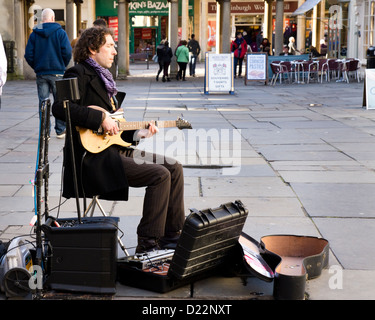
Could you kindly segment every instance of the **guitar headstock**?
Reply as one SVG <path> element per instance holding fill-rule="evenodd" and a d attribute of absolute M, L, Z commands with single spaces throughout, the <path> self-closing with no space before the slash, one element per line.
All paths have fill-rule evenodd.
<path fill-rule="evenodd" d="M 187 121 L 181 118 L 178 118 L 176 121 L 176 127 L 181 130 L 182 129 L 192 129 L 192 128 L 191 124 Z"/>

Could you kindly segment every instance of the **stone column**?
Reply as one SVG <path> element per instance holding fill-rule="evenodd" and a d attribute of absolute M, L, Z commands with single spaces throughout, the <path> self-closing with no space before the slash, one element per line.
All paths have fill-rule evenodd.
<path fill-rule="evenodd" d="M 217 54 L 221 53 L 221 40 L 222 42 L 221 35 L 221 28 L 222 30 L 221 21 L 221 9 L 222 11 L 221 1 L 219 0 L 217 0 L 216 5 L 216 45 L 215 44 Z"/>
<path fill-rule="evenodd" d="M 188 41 L 188 37 L 191 36 L 188 34 L 189 18 L 189 1 L 187 0 L 182 0 L 181 22 L 181 28 L 182 30 L 181 39 L 184 40 Z"/>
<path fill-rule="evenodd" d="M 222 16 L 221 23 L 222 27 L 221 28 L 221 52 L 224 53 L 230 53 L 230 49 L 231 41 L 230 39 L 231 35 L 231 1 L 229 0 L 224 0 L 222 1 L 222 5 L 221 16 Z"/>
<path fill-rule="evenodd" d="M 74 31 L 75 27 L 74 20 L 74 1 L 72 0 L 66 0 L 66 21 L 65 30 L 67 34 L 70 41 L 72 41 L 74 38 Z"/>
<path fill-rule="evenodd" d="M 24 64 L 25 42 L 25 24 L 24 26 L 25 20 L 23 14 L 23 4 L 21 0 L 14 0 L 14 21 L 20 22 L 14 24 L 15 31 L 14 36 L 15 34 L 15 43 L 16 53 L 17 57 L 16 58 L 15 71 L 18 76 L 24 75 Z M 28 23 L 28 21 L 25 22 Z"/>
<path fill-rule="evenodd" d="M 127 70 L 126 69 L 126 29 L 127 21 L 125 12 L 126 12 L 125 8 L 127 4 L 128 3 L 124 0 L 118 0 L 118 37 L 117 50 L 118 72 L 118 76 L 120 79 L 124 77 L 126 77 Z"/>
<path fill-rule="evenodd" d="M 81 28 L 82 30 L 82 16 L 81 11 L 82 13 L 81 7 L 81 3 L 82 5 L 83 0 L 75 0 L 76 7 L 77 11 L 76 26 L 76 34 L 78 37 L 78 33 Z"/>
<path fill-rule="evenodd" d="M 276 0 L 276 13 L 275 34 L 275 52 L 277 55 L 281 52 L 282 52 L 283 47 L 283 43 L 284 17 L 284 1 L 282 0 Z"/>
<path fill-rule="evenodd" d="M 168 38 L 169 40 L 169 44 L 171 48 L 173 53 L 174 53 L 176 48 L 178 44 L 178 0 L 168 0 L 169 2 L 169 22 L 168 26 L 169 32 Z M 170 76 L 174 76 L 177 74 L 178 68 L 177 62 L 175 57 L 173 57 L 170 66 Z"/>
<path fill-rule="evenodd" d="M 208 0 L 203 0 L 201 1 L 201 5 L 200 18 L 201 16 L 200 23 L 201 21 L 200 34 L 199 41 L 201 48 L 201 59 L 205 59 L 205 53 L 207 50 L 207 36 L 208 30 L 207 32 L 208 24 Z"/>
<path fill-rule="evenodd" d="M 317 24 L 318 26 L 317 19 L 318 5 L 317 5 L 313 7 L 312 22 L 312 46 L 317 47 L 317 41 L 318 37 L 317 32 L 318 34 L 318 29 Z"/>
<path fill-rule="evenodd" d="M 126 75 L 128 75 L 131 73 L 129 72 L 130 66 L 130 57 L 129 59 L 130 52 L 129 43 L 130 33 L 129 8 L 129 4 L 130 0 L 127 0 L 125 6 L 125 50 L 125 65 Z"/>
<path fill-rule="evenodd" d="M 272 26 L 272 2 L 274 1 L 270 0 L 265 0 L 264 5 L 264 18 L 263 33 L 263 37 L 269 39 L 270 43 L 272 43 L 272 31 L 273 33 Z"/>
<path fill-rule="evenodd" d="M 230 53 L 230 48 L 231 40 L 230 42 L 231 30 L 231 13 L 230 6 L 231 0 L 217 0 L 217 15 L 216 20 L 217 18 L 216 27 L 217 25 L 216 32 L 216 53 Z"/>
<path fill-rule="evenodd" d="M 306 19 L 304 15 L 298 15 L 297 18 L 297 37 L 296 41 L 297 45 L 297 49 L 299 49 L 300 50 L 305 48 L 306 38 Z M 300 7 L 305 1 L 306 0 L 298 0 L 298 7 Z"/>

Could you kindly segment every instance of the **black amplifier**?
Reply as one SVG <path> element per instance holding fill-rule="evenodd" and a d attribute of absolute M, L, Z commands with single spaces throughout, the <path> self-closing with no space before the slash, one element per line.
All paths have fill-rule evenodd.
<path fill-rule="evenodd" d="M 42 230 L 45 234 L 46 241 L 50 244 L 51 252 L 50 256 L 46 282 L 46 286 L 54 290 L 94 293 L 103 294 L 116 294 L 117 248 L 118 241 L 117 236 L 119 218 L 115 217 L 90 217 L 81 219 L 81 224 L 76 218 L 60 219 L 55 220 L 50 218 L 42 226 Z"/>

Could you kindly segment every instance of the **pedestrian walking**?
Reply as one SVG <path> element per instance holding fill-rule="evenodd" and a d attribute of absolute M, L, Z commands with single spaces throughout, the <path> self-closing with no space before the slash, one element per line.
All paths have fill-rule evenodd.
<path fill-rule="evenodd" d="M 186 68 L 189 61 L 189 50 L 187 46 L 187 41 L 182 39 L 181 44 L 177 49 L 176 52 L 177 62 L 179 66 L 179 70 L 176 79 L 177 77 L 177 80 L 183 79 L 181 80 L 186 81 Z"/>
<path fill-rule="evenodd" d="M 169 46 L 169 42 L 167 41 L 165 41 L 164 46 L 163 65 L 163 76 L 162 81 L 171 81 L 169 75 L 169 67 L 171 62 L 172 56 L 173 58 L 173 53 L 170 47 Z"/>
<path fill-rule="evenodd" d="M 3 42 L 1 34 L 0 35 L 0 110 L 1 108 L 1 104 L 2 88 L 5 84 L 7 79 L 7 60 L 3 44 Z"/>
<path fill-rule="evenodd" d="M 56 99 L 56 88 L 55 81 L 63 78 L 65 70 L 70 61 L 72 54 L 72 50 L 70 42 L 66 33 L 62 28 L 60 24 L 55 22 L 55 14 L 52 9 L 48 8 L 43 10 L 41 15 L 42 23 L 35 26 L 27 42 L 25 53 L 25 58 L 27 62 L 36 74 L 36 79 L 39 102 L 39 117 L 41 113 L 42 100 L 48 99 L 51 91 L 55 101 Z M 59 119 L 55 118 L 55 129 L 57 138 L 65 138 L 66 126 L 65 122 Z"/>
<path fill-rule="evenodd" d="M 236 36 L 235 40 L 233 40 L 231 46 L 231 50 L 234 54 L 234 76 L 236 79 L 236 75 L 237 63 L 239 66 L 238 77 L 241 78 L 242 72 L 242 65 L 244 57 L 247 51 L 247 44 L 243 37 L 241 32 L 238 32 Z"/>
<path fill-rule="evenodd" d="M 158 69 L 156 77 L 156 81 L 160 80 L 159 79 L 159 76 L 162 71 L 164 68 L 164 40 L 162 40 L 156 48 L 157 61 L 159 65 L 159 69 Z"/>
<path fill-rule="evenodd" d="M 188 43 L 188 48 L 190 53 L 189 68 L 189 75 L 195 77 L 195 72 L 197 59 L 200 53 L 201 49 L 199 43 L 195 38 L 195 34 L 193 34 L 192 33 L 191 38 Z"/>

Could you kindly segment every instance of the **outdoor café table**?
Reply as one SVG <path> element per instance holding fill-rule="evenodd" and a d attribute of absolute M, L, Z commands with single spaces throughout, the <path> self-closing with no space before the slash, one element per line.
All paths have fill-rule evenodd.
<path fill-rule="evenodd" d="M 300 84 L 304 83 L 304 81 L 300 81 L 300 72 L 303 71 L 303 60 L 294 60 L 290 63 L 294 66 L 296 82 L 294 82 Z"/>
<path fill-rule="evenodd" d="M 341 74 L 341 78 L 337 79 L 336 82 L 349 82 L 344 76 L 346 68 L 347 68 L 346 63 L 350 62 L 344 58 L 345 59 L 336 59 L 336 61 L 340 64 L 341 68 L 340 67 Z"/>

